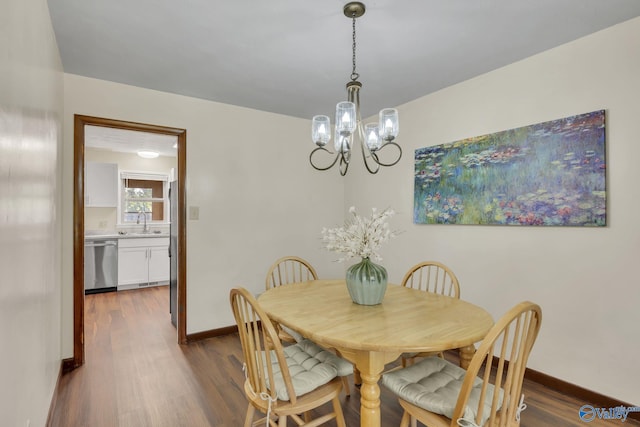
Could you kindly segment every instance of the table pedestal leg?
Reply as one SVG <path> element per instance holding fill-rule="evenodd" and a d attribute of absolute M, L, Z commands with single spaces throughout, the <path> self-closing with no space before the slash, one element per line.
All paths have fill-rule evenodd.
<path fill-rule="evenodd" d="M 360 389 L 361 397 L 361 407 L 360 411 L 361 417 L 361 427 L 380 427 L 380 390 L 378 382 L 380 375 L 374 375 L 370 376 L 364 373 L 361 374 L 363 382 Z"/>
<path fill-rule="evenodd" d="M 467 369 L 476 350 L 474 345 L 473 344 L 468 346 L 460 348 L 459 351 L 460 361 L 460 365 L 463 369 Z"/>
<path fill-rule="evenodd" d="M 360 416 L 361 420 L 360 427 L 380 427 L 381 423 L 380 408 L 380 390 L 378 382 L 385 365 L 384 355 L 376 353 L 363 352 L 356 355 L 356 366 L 359 372 L 362 381 L 360 390 L 361 400 Z"/>

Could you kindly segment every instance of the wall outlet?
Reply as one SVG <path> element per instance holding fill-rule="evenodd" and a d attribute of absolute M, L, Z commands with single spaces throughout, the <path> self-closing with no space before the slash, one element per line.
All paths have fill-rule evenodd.
<path fill-rule="evenodd" d="M 102 229 L 106 229 L 108 224 L 108 222 L 106 221 L 100 221 L 99 224 L 99 228 Z"/>

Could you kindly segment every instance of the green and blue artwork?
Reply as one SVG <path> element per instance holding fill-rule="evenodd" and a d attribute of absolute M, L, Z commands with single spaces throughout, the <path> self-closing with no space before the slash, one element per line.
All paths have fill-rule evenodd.
<path fill-rule="evenodd" d="M 414 223 L 419 224 L 469 224 L 535 226 L 606 226 L 605 110 L 600 110 L 569 117 L 415 150 L 414 205 Z"/>

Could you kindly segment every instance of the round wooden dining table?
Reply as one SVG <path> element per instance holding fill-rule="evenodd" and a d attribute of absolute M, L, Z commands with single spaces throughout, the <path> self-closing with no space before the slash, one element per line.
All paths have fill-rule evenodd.
<path fill-rule="evenodd" d="M 362 427 L 380 427 L 380 390 L 378 382 L 386 364 L 392 362 L 405 352 L 437 352 L 452 349 L 460 349 L 462 366 L 469 363 L 475 349 L 473 344 L 483 339 L 494 323 L 490 314 L 482 308 L 463 300 L 401 286 L 389 284 L 383 302 L 374 306 L 359 305 L 352 302 L 344 280 L 315 280 L 307 282 L 294 283 L 273 288 L 260 295 L 258 301 L 271 319 L 298 332 L 308 338 L 325 347 L 336 349 L 340 355 L 354 364 L 362 379 L 360 417 Z"/>

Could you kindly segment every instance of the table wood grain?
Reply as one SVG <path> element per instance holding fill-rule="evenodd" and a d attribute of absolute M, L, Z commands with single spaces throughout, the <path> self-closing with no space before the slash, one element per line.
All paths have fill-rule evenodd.
<path fill-rule="evenodd" d="M 361 427 L 380 427 L 380 392 L 378 381 L 386 363 L 393 361 L 405 352 L 441 351 L 458 348 L 466 350 L 461 352 L 461 361 L 469 361 L 473 351 L 473 343 L 482 340 L 493 324 L 492 316 L 483 309 L 466 301 L 391 284 L 381 305 L 365 306 L 353 303 L 348 293 L 344 280 L 316 280 L 280 286 L 260 295 L 259 302 L 270 318 L 298 332 L 321 345 L 338 350 L 343 357 L 354 363 L 362 378 L 361 395 Z"/>

